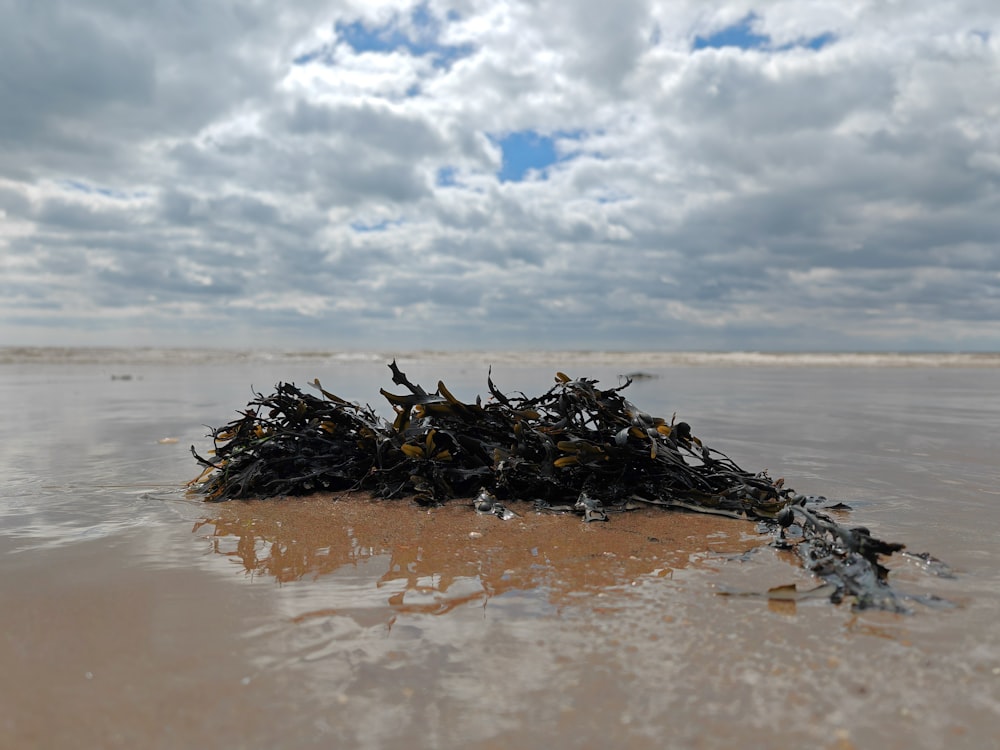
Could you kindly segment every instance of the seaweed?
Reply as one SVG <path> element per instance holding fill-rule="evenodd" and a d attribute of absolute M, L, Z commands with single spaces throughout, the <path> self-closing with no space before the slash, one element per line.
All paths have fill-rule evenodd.
<path fill-rule="evenodd" d="M 364 491 L 381 498 L 409 497 L 426 506 L 457 498 L 472 498 L 476 510 L 505 520 L 518 516 L 507 504 L 527 501 L 536 512 L 578 513 L 585 522 L 605 522 L 611 514 L 649 505 L 758 521 L 775 539 L 775 546 L 793 550 L 804 566 L 833 587 L 830 597 L 835 603 L 850 598 L 855 607 L 907 612 L 906 598 L 888 584 L 888 571 L 880 559 L 903 549 L 903 545 L 875 539 L 865 528 L 845 528 L 811 505 L 811 501 L 763 472 L 747 472 L 726 455 L 702 443 L 687 422 L 645 414 L 622 395 L 632 381 L 611 389 L 598 388 L 598 381 L 557 373 L 553 387 L 537 397 L 500 392 L 488 373 L 489 400 L 459 401 L 440 380 L 432 393 L 411 382 L 394 361 L 389 365 L 393 383 L 407 392 L 380 391 L 396 415 L 390 423 L 369 407 L 349 402 L 324 389 L 317 379 L 311 384 L 319 395 L 305 393 L 291 383 L 279 383 L 271 395 L 256 393 L 241 416 L 223 427 L 210 428 L 214 446 L 212 460 L 190 450 L 205 471 L 193 482 L 209 501 L 303 495 L 324 491 Z"/>

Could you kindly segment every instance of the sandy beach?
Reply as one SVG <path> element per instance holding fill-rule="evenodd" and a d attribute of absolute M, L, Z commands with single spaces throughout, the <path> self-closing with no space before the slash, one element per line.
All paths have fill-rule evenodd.
<path fill-rule="evenodd" d="M 389 380 L 384 361 L 368 358 L 154 360 L 105 354 L 90 361 L 10 357 L 0 365 L 0 395 L 15 439 L 0 444 L 5 481 L 0 496 L 0 668 L 0 747 L 186 747 L 208 743 L 237 747 L 673 747 L 1000 748 L 1000 547 L 995 464 L 1000 405 L 992 366 L 915 366 L 615 361 L 610 355 L 574 363 L 574 372 L 617 385 L 619 373 L 643 370 L 628 395 L 649 412 L 684 417 L 700 437 L 751 470 L 767 469 L 801 491 L 850 503 L 849 521 L 946 561 L 957 576 L 938 579 L 911 559 L 892 560 L 892 580 L 904 591 L 935 594 L 952 603 L 947 609 L 914 605 L 912 616 L 853 611 L 825 600 L 768 601 L 767 589 L 793 583 L 805 590 L 818 583 L 749 523 L 711 516 L 645 510 L 613 515 L 608 523 L 584 524 L 575 516 L 541 515 L 515 503 L 519 517 L 505 523 L 459 502 L 432 509 L 352 495 L 206 504 L 183 488 L 198 470 L 186 448 L 206 446 L 206 426 L 227 422 L 256 389 L 315 378 L 345 398 L 373 402 Z M 486 391 L 481 359 L 400 359 L 415 382 L 442 379 L 463 399 Z M 493 378 L 503 390 L 539 390 L 552 381 L 550 362 L 525 356 L 494 362 Z"/>

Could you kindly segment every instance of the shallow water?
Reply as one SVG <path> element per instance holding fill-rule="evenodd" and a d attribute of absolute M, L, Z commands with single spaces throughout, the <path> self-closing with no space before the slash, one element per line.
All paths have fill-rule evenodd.
<path fill-rule="evenodd" d="M 646 747 L 1000 747 L 1000 517 L 996 463 L 1000 406 L 994 366 L 931 362 L 767 362 L 579 356 L 564 367 L 540 355 L 400 357 L 410 379 L 431 386 L 441 377 L 461 399 L 484 393 L 488 362 L 501 389 L 538 392 L 559 368 L 617 385 L 619 372 L 647 371 L 627 395 L 650 413 L 687 420 L 698 436 L 748 469 L 768 469 L 799 491 L 850 503 L 850 522 L 948 561 L 958 577 L 937 579 L 906 558 L 892 561 L 892 578 L 905 592 L 938 594 L 957 606 L 943 610 L 916 607 L 912 616 L 854 612 L 821 599 L 790 603 L 719 592 L 759 594 L 779 584 L 815 585 L 791 560 L 765 546 L 751 524 L 710 517 L 642 512 L 587 526 L 573 517 L 523 515 L 508 524 L 457 506 L 427 512 L 404 503 L 373 505 L 359 498 L 207 505 L 185 495 L 182 484 L 198 473 L 187 446 L 207 449 L 206 427 L 231 420 L 256 388 L 267 393 L 278 379 L 304 384 L 318 376 L 329 391 L 377 405 L 379 387 L 393 388 L 383 358 L 227 356 L 154 352 L 0 356 L 0 396 L 8 428 L 0 449 L 0 634 L 0 746 L 184 747 L 209 742 L 234 747 Z"/>

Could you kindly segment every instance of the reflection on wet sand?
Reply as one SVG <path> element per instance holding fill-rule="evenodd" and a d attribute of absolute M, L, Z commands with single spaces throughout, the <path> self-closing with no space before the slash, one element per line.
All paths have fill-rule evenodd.
<path fill-rule="evenodd" d="M 756 535 L 752 524 L 702 515 L 643 510 L 613 516 L 610 523 L 583 524 L 576 516 L 543 515 L 519 507 L 522 516 L 505 522 L 492 515 L 477 515 L 466 502 L 430 509 L 420 508 L 406 501 L 380 501 L 361 495 L 327 496 L 276 501 L 234 501 L 221 506 L 216 514 L 196 524 L 195 532 L 207 535 L 214 552 L 233 558 L 249 576 L 265 575 L 283 583 L 335 573 L 343 567 L 375 562 L 386 567 L 376 580 L 385 604 L 397 612 L 440 614 L 469 603 L 487 601 L 508 591 L 540 590 L 554 606 L 586 594 L 629 585 L 642 576 L 672 576 L 673 570 L 697 564 L 714 555 L 740 554 L 767 542 L 769 537 Z M 333 609 L 299 616 L 336 614 Z"/>

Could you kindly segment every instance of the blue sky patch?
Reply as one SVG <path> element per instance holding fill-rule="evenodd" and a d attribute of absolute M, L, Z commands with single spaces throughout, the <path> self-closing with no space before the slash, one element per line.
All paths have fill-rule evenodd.
<path fill-rule="evenodd" d="M 392 23 L 381 27 L 369 28 L 359 21 L 348 23 L 336 22 L 335 29 L 338 38 L 349 45 L 356 52 L 390 52 L 400 48 L 406 48 L 416 55 L 425 54 L 428 50 L 424 45 L 413 41 L 401 30 Z"/>
<path fill-rule="evenodd" d="M 830 32 L 827 32 L 814 37 L 804 40 L 793 46 L 803 46 L 814 50 L 818 50 L 836 41 L 836 35 Z"/>
<path fill-rule="evenodd" d="M 534 170 L 543 174 L 548 167 L 565 159 L 557 153 L 556 138 L 580 138 L 580 133 L 557 132 L 548 137 L 532 130 L 525 130 L 510 133 L 502 137 L 490 137 L 502 150 L 502 166 L 498 176 L 501 182 L 522 182 L 529 171 Z"/>
<path fill-rule="evenodd" d="M 427 3 L 422 3 L 410 11 L 408 17 L 396 15 L 388 22 L 382 25 L 370 26 L 359 20 L 349 22 L 337 21 L 334 27 L 338 41 L 345 43 L 358 53 L 368 52 L 383 53 L 404 50 L 417 57 L 431 56 L 435 68 L 448 68 L 454 61 L 471 55 L 474 50 L 473 45 L 449 45 L 440 43 L 443 21 L 432 14 Z M 316 61 L 329 62 L 329 49 L 325 48 L 304 53 L 292 61 L 298 66 Z"/>
<path fill-rule="evenodd" d="M 773 47 L 769 36 L 756 33 L 753 29 L 753 25 L 758 17 L 752 12 L 736 24 L 725 28 L 706 37 L 696 36 L 693 45 L 695 51 L 708 48 L 716 48 L 735 47 L 741 49 L 759 49 L 777 51 L 784 51 L 802 47 L 814 50 L 818 50 L 832 43 L 837 39 L 835 34 L 828 32 L 778 47 Z"/>
<path fill-rule="evenodd" d="M 754 32 L 752 28 L 753 23 L 757 18 L 755 14 L 749 14 L 736 24 L 725 28 L 707 37 L 696 36 L 693 46 L 694 50 L 713 48 L 736 47 L 742 49 L 757 49 L 766 48 L 770 42 L 770 37 L 760 35 Z"/>
<path fill-rule="evenodd" d="M 530 170 L 543 171 L 558 160 L 553 138 L 540 135 L 533 131 L 517 131 L 497 140 L 503 154 L 501 169 L 498 176 L 501 182 L 521 182 Z"/>
<path fill-rule="evenodd" d="M 437 171 L 436 180 L 436 185 L 440 187 L 451 187 L 457 185 L 457 178 L 456 180 L 457 171 L 454 167 L 448 166 L 442 168 Z"/>
<path fill-rule="evenodd" d="M 298 66 L 303 66 L 318 61 L 322 61 L 325 57 L 328 51 L 325 47 L 320 49 L 312 50 L 306 53 L 299 55 L 292 60 L 292 64 Z"/>

